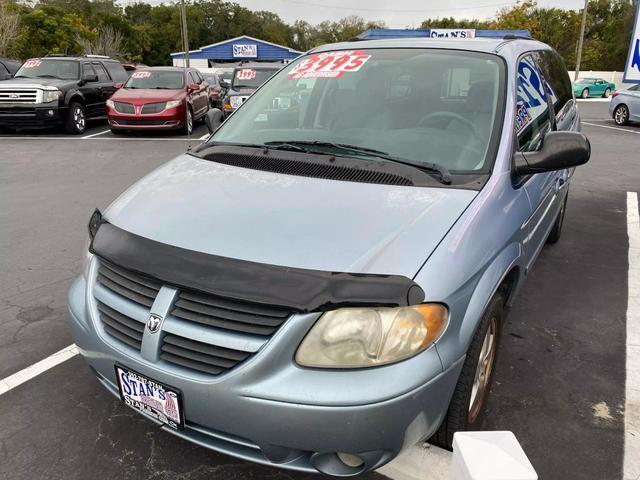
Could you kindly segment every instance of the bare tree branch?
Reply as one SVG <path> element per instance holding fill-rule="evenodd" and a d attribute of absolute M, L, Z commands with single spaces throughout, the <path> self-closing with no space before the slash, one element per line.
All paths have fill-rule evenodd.
<path fill-rule="evenodd" d="M 5 0 L 0 0 L 0 55 L 7 55 L 11 43 L 17 38 L 19 31 L 19 19 L 18 15 L 10 10 Z"/>
<path fill-rule="evenodd" d="M 112 57 L 117 57 L 121 55 L 124 37 L 121 32 L 108 25 L 102 27 L 98 30 L 96 38 L 94 40 L 79 36 L 75 39 L 83 50 L 85 54 L 106 55 Z"/>

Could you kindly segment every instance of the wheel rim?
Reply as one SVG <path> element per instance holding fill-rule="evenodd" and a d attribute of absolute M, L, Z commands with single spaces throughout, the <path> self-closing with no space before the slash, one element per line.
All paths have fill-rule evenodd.
<path fill-rule="evenodd" d="M 497 347 L 497 317 L 492 317 L 488 328 L 484 338 L 473 382 L 468 415 L 468 423 L 471 424 L 475 422 L 482 408 L 491 377 L 494 364 Z"/>
<path fill-rule="evenodd" d="M 584 89 L 582 92 L 582 98 L 587 98 L 588 96 L 588 89 Z"/>
<path fill-rule="evenodd" d="M 622 124 L 626 121 L 627 113 L 626 107 L 622 106 L 621 106 L 616 109 L 615 114 L 615 119 L 616 123 L 621 124 Z"/>
<path fill-rule="evenodd" d="M 610 89 L 606 89 L 604 93 L 605 98 L 608 98 L 610 95 Z"/>
<path fill-rule="evenodd" d="M 73 115 L 74 123 L 77 129 L 77 130 L 81 131 L 84 130 L 85 124 L 85 118 L 84 113 L 81 107 L 80 106 L 76 106 L 74 110 Z"/>

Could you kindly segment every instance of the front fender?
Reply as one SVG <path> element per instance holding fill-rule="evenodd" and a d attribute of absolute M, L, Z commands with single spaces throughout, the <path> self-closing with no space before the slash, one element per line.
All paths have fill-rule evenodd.
<path fill-rule="evenodd" d="M 68 107 L 72 100 L 78 100 L 85 104 L 85 98 L 83 94 L 78 90 L 69 90 L 65 95 L 65 106 L 67 106 Z"/>

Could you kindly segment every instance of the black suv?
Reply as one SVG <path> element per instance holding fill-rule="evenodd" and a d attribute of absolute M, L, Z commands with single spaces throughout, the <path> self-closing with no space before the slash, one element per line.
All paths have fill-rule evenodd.
<path fill-rule="evenodd" d="M 19 69 L 21 65 L 21 62 L 4 57 L 0 57 L 0 80 L 10 79 Z"/>
<path fill-rule="evenodd" d="M 113 94 L 120 84 L 127 80 L 128 76 L 121 63 L 108 57 L 87 55 L 79 57 L 57 56 L 30 59 L 25 62 L 12 79 L 0 81 L 0 127 L 11 128 L 45 127 L 63 123 L 66 132 L 79 135 L 85 131 L 87 118 L 106 116 L 106 100 Z"/>

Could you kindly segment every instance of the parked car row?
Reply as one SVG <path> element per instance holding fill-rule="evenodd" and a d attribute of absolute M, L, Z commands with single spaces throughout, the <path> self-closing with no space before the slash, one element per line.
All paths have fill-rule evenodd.
<path fill-rule="evenodd" d="M 195 68 L 163 67 L 123 64 L 108 57 L 95 55 L 75 56 L 50 55 L 46 57 L 29 59 L 23 65 L 0 57 L 0 128 L 7 130 L 62 125 L 68 134 L 82 134 L 86 129 L 88 120 L 106 116 L 112 133 L 119 134 L 134 130 L 175 130 L 187 134 L 192 133 L 194 122 L 204 117 L 210 108 L 217 108 L 230 114 L 252 93 L 283 65 L 245 65 L 222 72 L 222 76 L 209 72 L 203 74 Z"/>

